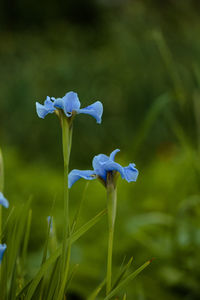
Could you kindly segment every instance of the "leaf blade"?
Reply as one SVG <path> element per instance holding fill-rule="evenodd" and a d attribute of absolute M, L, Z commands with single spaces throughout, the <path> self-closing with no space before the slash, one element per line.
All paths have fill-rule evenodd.
<path fill-rule="evenodd" d="M 135 271 L 133 272 L 129 275 L 114 289 L 104 298 L 104 300 L 108 300 L 110 299 L 118 292 L 127 284 L 132 280 L 148 266 L 151 262 L 151 260 L 150 260 L 146 262 Z"/>
<path fill-rule="evenodd" d="M 62 246 L 60 246 L 55 252 L 55 253 L 50 256 L 41 267 L 40 269 L 33 280 L 32 281 L 30 285 L 27 293 L 26 300 L 31 300 L 32 297 L 41 279 L 44 275 L 50 266 L 51 265 L 52 265 L 61 254 L 62 250 Z M 71 243 L 73 243 L 77 240 L 85 233 L 91 228 L 106 214 L 107 210 L 105 209 L 99 213 L 94 217 L 86 223 L 74 233 L 72 234 L 71 239 Z"/>

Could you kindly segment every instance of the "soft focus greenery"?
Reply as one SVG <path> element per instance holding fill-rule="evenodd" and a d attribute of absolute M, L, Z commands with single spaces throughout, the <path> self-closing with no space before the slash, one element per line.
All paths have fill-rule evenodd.
<path fill-rule="evenodd" d="M 61 239 L 62 225 L 62 163 L 61 136 L 58 119 L 50 114 L 44 121 L 38 118 L 35 111 L 35 101 L 43 102 L 47 95 L 58 97 L 71 90 L 78 92 L 83 108 L 98 99 L 104 103 L 104 112 L 102 125 L 96 125 L 94 119 L 81 115 L 76 118 L 74 131 L 70 169 L 90 169 L 93 156 L 100 153 L 109 153 L 117 147 L 122 151 L 115 157 L 123 166 L 135 161 L 140 173 L 137 182 L 129 184 L 120 179 L 118 189 L 118 207 L 114 245 L 114 272 L 116 277 L 123 260 L 128 261 L 130 257 L 134 257 L 132 269 L 138 267 L 146 260 L 156 258 L 127 289 L 127 299 L 146 300 L 162 299 L 167 300 L 179 299 L 194 300 L 199 299 L 200 253 L 200 205 L 200 47 L 200 23 L 198 11 L 199 6 L 198 1 L 187 1 L 166 1 L 161 5 L 159 1 L 120 1 L 106 4 L 106 1 L 99 2 L 87 17 L 87 22 L 68 13 L 64 19 L 59 10 L 48 9 L 43 24 L 40 17 L 33 19 L 38 10 L 32 12 L 33 16 L 29 23 L 25 15 L 17 25 L 9 27 L 6 21 L 0 33 L 1 44 L 0 51 L 1 78 L 0 83 L 0 143 L 4 154 L 5 174 L 5 194 L 10 202 L 10 206 L 21 206 L 32 197 L 33 221 L 30 236 L 27 279 L 34 275 L 41 261 L 41 250 L 44 245 L 47 218 L 53 206 L 57 234 Z M 106 267 L 107 235 L 107 223 L 105 217 L 88 233 L 72 246 L 72 262 L 79 265 L 71 285 L 71 291 L 84 299 L 104 278 Z M 89 183 L 81 214 L 82 224 L 106 207 L 105 192 L 99 182 L 94 181 Z M 76 210 L 86 183 L 80 180 L 70 191 L 70 207 L 72 215 Z"/>

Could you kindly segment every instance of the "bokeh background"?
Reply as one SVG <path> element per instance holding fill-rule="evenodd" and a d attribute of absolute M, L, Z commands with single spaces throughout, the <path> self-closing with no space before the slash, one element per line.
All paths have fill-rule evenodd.
<path fill-rule="evenodd" d="M 70 168 L 90 169 L 93 156 L 100 153 L 108 154 L 118 147 L 121 151 L 116 158 L 123 166 L 135 161 L 140 173 L 137 183 L 128 184 L 120 178 L 118 188 L 118 211 L 116 225 L 114 259 L 114 276 L 118 272 L 122 261 L 134 257 L 133 269 L 139 266 L 148 259 L 155 258 L 152 264 L 126 289 L 128 298 L 137 300 L 174 299 L 194 300 L 200 298 L 199 282 L 200 274 L 200 98 L 200 2 L 193 0 L 148 0 L 144 1 L 106 0 L 47 1 L 3 0 L 0 5 L 0 144 L 4 153 L 5 167 L 5 194 L 12 205 L 20 206 L 32 196 L 33 218 L 29 248 L 28 277 L 34 275 L 41 260 L 41 255 L 46 229 L 46 217 L 50 214 L 54 201 L 53 212 L 58 239 L 62 236 L 62 165 L 61 132 L 58 120 L 54 115 L 48 115 L 45 120 L 38 119 L 35 110 L 35 101 L 43 102 L 47 95 L 57 97 L 61 97 L 70 90 L 77 92 L 83 107 L 99 100 L 103 102 L 104 110 L 102 125 L 97 125 L 93 118 L 82 115 L 78 116 L 75 121 Z M 72 264 L 78 263 L 79 267 L 71 285 L 71 292 L 84 299 L 105 276 L 107 243 L 107 222 L 106 217 L 73 246 Z M 105 191 L 99 182 L 94 181 L 89 184 L 81 213 L 80 226 L 106 206 Z M 70 191 L 70 201 L 71 217 L 75 213 L 86 183 L 80 180 Z"/>

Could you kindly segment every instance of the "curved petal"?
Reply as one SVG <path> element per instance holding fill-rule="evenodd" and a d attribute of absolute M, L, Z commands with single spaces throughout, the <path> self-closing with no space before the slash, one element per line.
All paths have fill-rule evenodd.
<path fill-rule="evenodd" d="M 44 120 L 45 116 L 49 113 L 48 111 L 44 106 L 44 105 L 39 104 L 41 103 L 36 102 L 36 109 L 38 117 L 43 118 Z"/>
<path fill-rule="evenodd" d="M 96 174 L 101 177 L 105 180 L 106 180 L 106 170 L 104 168 L 105 163 L 109 161 L 109 157 L 108 156 L 103 154 L 98 154 L 100 155 L 95 156 L 93 159 L 92 163 L 95 173 Z"/>
<path fill-rule="evenodd" d="M 45 99 L 44 105 L 40 104 L 41 103 L 36 102 L 36 110 L 39 117 L 44 119 L 46 115 L 50 113 L 54 113 L 55 109 L 53 103 L 50 99 L 51 98 L 47 96 L 46 101 Z"/>
<path fill-rule="evenodd" d="M 50 98 L 54 100 L 54 104 L 53 104 L 55 108 L 64 109 L 64 105 L 63 100 L 62 98 L 56 98 L 58 99 L 52 98 Z"/>
<path fill-rule="evenodd" d="M 86 179 L 87 180 L 92 180 L 96 178 L 95 173 L 94 171 L 90 170 L 79 170 L 75 169 L 71 171 L 68 176 L 68 187 L 71 188 L 74 183 L 78 180 L 82 178 Z"/>
<path fill-rule="evenodd" d="M 131 164 L 128 165 L 130 166 L 124 167 L 124 173 L 126 181 L 130 182 L 133 181 L 135 182 L 137 179 L 139 173 L 137 169 L 135 168 L 135 164 L 131 163 Z"/>
<path fill-rule="evenodd" d="M 95 118 L 98 124 L 102 123 L 101 122 L 101 120 L 103 112 L 103 106 L 101 102 L 99 101 L 97 101 L 91 105 L 88 106 L 84 108 L 76 110 L 76 111 L 79 115 L 80 113 L 84 114 L 88 114 Z"/>
<path fill-rule="evenodd" d="M 55 98 L 54 106 L 55 108 L 62 109 L 65 113 L 67 117 L 71 117 L 72 116 L 72 112 L 69 112 L 65 111 L 64 105 L 64 101 L 63 98 L 57 98 L 56 100 Z"/>
<path fill-rule="evenodd" d="M 118 171 L 121 175 L 122 178 L 125 178 L 124 169 L 121 165 L 113 161 L 109 161 L 104 164 L 104 169 L 106 172 L 107 173 L 109 171 Z"/>
<path fill-rule="evenodd" d="M 76 111 L 79 110 L 80 106 L 80 103 L 77 93 L 71 91 L 71 92 L 66 93 L 66 95 L 61 99 L 63 99 L 64 107 L 64 111 L 65 113 L 68 117 L 72 115 L 72 111 Z"/>
<path fill-rule="evenodd" d="M 5 206 L 3 207 L 8 208 L 9 206 L 9 202 L 8 201 L 0 191 L 0 205 Z"/>
<path fill-rule="evenodd" d="M 121 149 L 117 149 L 111 152 L 113 153 L 110 154 L 110 158 L 113 162 L 115 158 L 115 156 L 120 150 Z"/>
<path fill-rule="evenodd" d="M 109 160 L 109 157 L 107 155 L 103 154 L 99 154 L 99 155 L 94 156 L 92 163 L 92 167 L 93 165 L 94 170 L 104 163 Z"/>
<path fill-rule="evenodd" d="M 45 108 L 52 111 L 53 110 L 54 111 L 55 110 L 53 104 L 53 102 L 52 102 L 50 97 L 48 96 L 47 95 L 45 102 L 44 100 L 44 104 Z"/>
<path fill-rule="evenodd" d="M 7 247 L 6 244 L 0 244 L 0 264 L 3 258 L 4 253 Z"/>

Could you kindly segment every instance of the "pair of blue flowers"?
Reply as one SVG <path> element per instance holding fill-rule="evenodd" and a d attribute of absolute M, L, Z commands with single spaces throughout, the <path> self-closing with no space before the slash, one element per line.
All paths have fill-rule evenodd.
<path fill-rule="evenodd" d="M 3 207 L 8 208 L 9 204 L 8 201 L 0 191 L 0 205 L 5 206 Z M 7 247 L 6 244 L 0 244 L 0 264 L 3 258 L 4 253 Z"/>
<path fill-rule="evenodd" d="M 98 178 L 103 182 L 106 187 L 107 183 L 107 177 L 110 173 L 110 177 L 114 180 L 116 173 L 120 174 L 122 178 L 126 180 L 127 182 L 136 181 L 138 175 L 138 171 L 135 167 L 135 164 L 131 163 L 127 167 L 123 167 L 119 164 L 114 161 L 116 153 L 120 151 L 119 149 L 115 149 L 109 156 L 102 154 L 100 154 L 94 157 L 92 162 L 93 170 L 79 170 L 75 169 L 70 172 L 68 176 L 68 185 L 70 189 L 74 183 L 81 178 L 88 180 L 92 180 Z M 57 112 L 58 110 L 62 110 L 67 118 L 70 118 L 76 114 L 80 114 L 81 113 L 90 115 L 96 119 L 97 123 L 101 123 L 102 116 L 103 112 L 103 106 L 101 102 L 97 101 L 91 105 L 90 105 L 85 108 L 80 109 L 80 102 L 77 93 L 69 92 L 62 98 L 47 97 L 43 105 L 37 102 L 36 103 L 36 109 L 37 113 L 40 118 L 44 118 L 47 114 Z"/>

